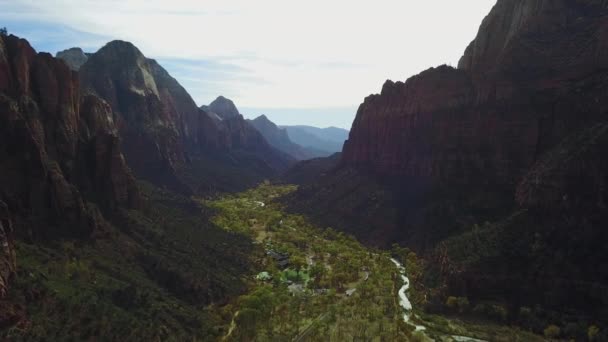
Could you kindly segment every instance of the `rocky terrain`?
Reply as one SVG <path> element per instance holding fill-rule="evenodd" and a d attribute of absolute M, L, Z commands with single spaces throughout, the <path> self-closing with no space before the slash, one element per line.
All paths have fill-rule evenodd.
<path fill-rule="evenodd" d="M 429 288 L 442 288 L 441 293 L 465 296 L 477 301 L 501 299 L 512 305 L 514 319 L 520 306 L 539 304 L 561 312 L 565 307 L 594 308 L 603 314 L 608 302 L 606 269 L 590 270 L 586 265 L 604 258 L 607 249 L 594 243 L 606 239 L 606 183 L 608 176 L 604 158 L 596 154 L 605 149 L 608 102 L 605 95 L 608 88 L 607 57 L 608 7 L 605 1 L 549 1 L 499 0 L 483 22 L 475 39 L 466 50 L 457 68 L 443 66 L 429 69 L 403 82 L 386 81 L 380 94 L 368 96 L 360 106 L 338 168 L 314 184 L 302 187 L 292 202 L 293 207 L 335 227 L 342 227 L 373 244 L 382 245 L 400 242 L 424 252 L 440 266 L 433 271 Z M 475 237 L 487 242 L 485 249 L 466 248 Z M 362 197 L 361 185 L 372 188 L 366 192 L 384 195 Z M 563 291 L 574 288 L 585 300 Z M 388 214 L 379 216 L 376 208 L 383 208 Z M 592 250 L 581 254 L 580 248 Z"/>

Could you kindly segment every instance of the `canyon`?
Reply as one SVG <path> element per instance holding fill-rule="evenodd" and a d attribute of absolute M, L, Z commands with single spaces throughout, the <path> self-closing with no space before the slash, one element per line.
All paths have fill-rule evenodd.
<path fill-rule="evenodd" d="M 459 341 L 465 337 L 502 340 L 547 338 L 606 339 L 608 304 L 608 159 L 608 2 L 604 0 L 498 0 L 455 67 L 441 64 L 402 81 L 386 80 L 379 93 L 367 96 L 359 106 L 351 130 L 277 125 L 264 115 L 247 120 L 232 100 L 220 95 L 208 105 L 200 105 L 168 71 L 129 42 L 114 39 L 92 54 L 75 47 L 52 55 L 34 50 L 27 40 L 2 33 L 0 37 L 0 337 L 25 339 L 66 338 L 66 329 L 76 339 L 212 340 L 280 337 L 301 340 L 307 336 L 370 339 L 365 328 L 389 339 L 442 338 Z M 276 265 L 272 255 L 282 255 L 282 265 Z"/>
<path fill-rule="evenodd" d="M 429 261 L 429 281 L 423 286 L 429 294 L 428 309 L 435 307 L 448 295 L 464 296 L 478 303 L 490 300 L 501 300 L 512 305 L 512 319 L 517 321 L 520 307 L 539 305 L 558 311 L 564 307 L 589 313 L 592 306 L 593 317 L 603 317 L 607 302 L 606 268 L 591 266 L 606 256 L 606 249 L 596 242 L 605 240 L 607 219 L 605 201 L 608 175 L 605 158 L 599 154 L 606 148 L 607 97 L 607 50 L 608 8 L 604 1 L 528 1 L 504 0 L 497 3 L 481 25 L 477 36 L 467 48 L 457 68 L 445 65 L 426 70 L 404 82 L 386 81 L 379 94 L 368 96 L 360 106 L 338 164 L 316 181 L 303 182 L 298 192 L 287 200 L 292 209 L 315 218 L 317 223 L 342 229 L 373 245 L 385 247 L 397 242 L 424 254 Z M 575 296 L 565 288 L 576 289 Z"/>

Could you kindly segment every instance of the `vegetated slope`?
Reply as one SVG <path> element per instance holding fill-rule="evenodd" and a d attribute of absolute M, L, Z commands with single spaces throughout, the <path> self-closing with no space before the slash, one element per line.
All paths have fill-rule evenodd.
<path fill-rule="evenodd" d="M 214 327 L 223 325 L 223 318 L 214 311 L 207 311 L 210 306 L 224 303 L 244 289 L 242 279 L 249 268 L 251 244 L 210 224 L 205 209 L 188 198 L 136 181 L 121 151 L 128 136 L 123 136 L 126 118 L 114 112 L 112 105 L 93 93 L 83 91 L 79 84 L 79 75 L 69 69 L 65 63 L 45 53 L 36 53 L 26 40 L 0 34 L 0 196 L 0 340 L 84 340 L 95 338 L 106 340 L 211 339 L 222 333 Z M 158 128 L 151 123 L 141 127 L 140 134 L 154 136 Z M 121 101 L 133 94 L 117 91 L 113 92 Z M 165 153 L 146 145 L 155 158 Z M 132 111 L 132 115 L 144 115 L 146 111 Z M 136 87 L 135 92 L 148 92 Z M 161 86 L 159 92 L 169 92 Z"/>
<path fill-rule="evenodd" d="M 348 137 L 349 132 L 344 129 L 334 127 L 324 128 L 320 128 L 309 126 L 297 125 L 299 126 L 280 126 L 286 130 L 291 141 L 313 151 L 317 151 L 317 156 L 328 156 L 337 152 L 341 152 L 344 142 Z"/>
<path fill-rule="evenodd" d="M 278 127 L 264 115 L 262 115 L 252 120 L 247 120 L 250 124 L 258 130 L 273 147 L 288 154 L 297 160 L 304 160 L 319 156 L 317 151 L 305 148 L 291 141 L 287 133 L 286 129 Z"/>
<path fill-rule="evenodd" d="M 92 93 L 104 99 L 111 107 L 114 116 L 108 118 L 119 134 L 127 162 L 137 176 L 157 184 L 184 192 L 197 192 L 228 191 L 244 189 L 266 178 L 272 178 L 287 168 L 290 162 L 289 157 L 272 148 L 258 132 L 250 126 L 236 110 L 221 120 L 199 108 L 182 86 L 155 61 L 147 58 L 131 43 L 120 41 L 112 41 L 90 56 L 80 69 L 79 78 L 84 93 Z M 230 175 L 236 172 L 243 176 L 223 179 L 224 174 Z M 239 165 L 253 162 L 256 166 L 244 169 Z M 193 184 L 191 174 L 202 174 Z M 222 109 L 225 101 L 216 101 L 218 108 Z M 229 188 L 219 188 L 218 184 L 230 184 Z M 215 175 L 209 179 L 204 175 Z"/>
<path fill-rule="evenodd" d="M 477 37 L 467 49 L 457 69 L 446 66 L 429 69 L 403 83 L 387 81 L 379 94 L 369 96 L 360 106 L 338 168 L 314 184 L 302 187 L 291 199 L 292 207 L 355 233 L 373 243 L 383 245 L 396 241 L 426 252 L 432 266 L 428 271 L 429 307 L 441 309 L 448 295 L 469 297 L 474 307 L 492 299 L 507 305 L 505 319 L 522 322 L 533 319 L 532 329 L 539 331 L 549 324 L 571 327 L 568 337 L 582 336 L 585 325 L 598 324 L 597 318 L 606 316 L 608 270 L 601 267 L 591 271 L 588 265 L 604 264 L 607 250 L 596 242 L 606 240 L 606 156 L 593 152 L 605 149 L 605 131 L 601 128 L 607 121 L 608 58 L 607 54 L 608 9 L 604 1 L 516 1 L 500 0 L 482 24 Z M 476 312 L 488 316 L 487 307 L 481 305 Z M 360 189 L 366 187 L 369 194 L 380 193 L 384 196 L 366 196 Z M 392 214 L 378 216 L 379 208 Z M 563 313 L 571 309 L 575 312 L 572 316 Z"/>

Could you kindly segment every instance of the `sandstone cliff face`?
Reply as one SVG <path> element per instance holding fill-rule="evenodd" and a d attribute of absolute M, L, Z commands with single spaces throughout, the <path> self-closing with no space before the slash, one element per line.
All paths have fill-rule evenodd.
<path fill-rule="evenodd" d="M 569 137 L 538 160 L 518 185 L 516 192 L 516 200 L 521 207 L 541 208 L 557 210 L 570 210 L 574 208 L 583 208 L 589 210 L 606 211 L 608 207 L 606 202 L 608 198 L 608 160 L 604 154 L 608 145 L 608 122 L 602 122 Z"/>
<path fill-rule="evenodd" d="M 4 287 L 15 265 L 13 247 L 11 243 L 13 234 L 34 239 L 45 237 L 58 238 L 64 236 L 88 236 L 105 223 L 101 211 L 110 214 L 119 207 L 133 208 L 139 205 L 139 196 L 134 179 L 121 154 L 117 137 L 107 124 L 108 117 L 112 115 L 109 107 L 101 99 L 86 96 L 81 103 L 78 79 L 64 63 L 44 53 L 37 54 L 25 40 L 12 36 L 2 36 L 0 40 L 0 176 L 0 258 L 0 293 L 4 292 Z"/>
<path fill-rule="evenodd" d="M 539 72 L 559 69 L 562 78 L 571 68 L 578 74 L 601 66 L 606 67 L 606 19 L 603 13 L 606 9 L 606 1 L 600 0 L 500 0 L 484 20 L 475 39 L 467 48 L 459 63 L 459 68 L 476 73 L 487 73 L 506 67 L 516 68 L 520 67 Z M 578 51 L 574 58 L 573 51 Z"/>
<path fill-rule="evenodd" d="M 367 166 L 381 174 L 415 178 L 429 184 L 454 183 L 467 184 L 484 182 L 514 185 L 539 156 L 571 133 L 603 118 L 608 102 L 603 96 L 608 58 L 604 58 L 608 20 L 605 3 L 593 1 L 499 1 L 482 25 L 478 36 L 468 49 L 458 69 L 443 67 L 428 70 L 404 83 L 387 81 L 381 94 L 368 97 L 359 109 L 349 139 L 344 148 L 344 163 Z"/>

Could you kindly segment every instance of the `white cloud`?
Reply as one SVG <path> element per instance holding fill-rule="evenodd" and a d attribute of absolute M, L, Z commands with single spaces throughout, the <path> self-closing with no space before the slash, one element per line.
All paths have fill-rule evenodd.
<path fill-rule="evenodd" d="M 0 8 L 12 17 L 61 24 L 76 30 L 134 42 L 147 56 L 160 59 L 212 60 L 237 67 L 222 83 L 222 89 L 239 95 L 234 100 L 243 107 L 289 107 L 356 106 L 369 94 L 378 91 L 385 79 L 402 80 L 429 67 L 446 63 L 455 65 L 467 45 L 473 38 L 482 19 L 496 0 L 447 1 L 443 0 L 385 0 L 369 1 L 313 0 L 303 1 L 273 0 L 243 1 L 131 0 L 0 0 Z M 213 90 L 189 89 L 198 103 L 208 103 Z M 192 82 L 183 80 L 187 89 Z M 189 79 L 198 77 L 195 73 L 190 73 Z"/>

